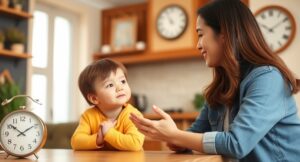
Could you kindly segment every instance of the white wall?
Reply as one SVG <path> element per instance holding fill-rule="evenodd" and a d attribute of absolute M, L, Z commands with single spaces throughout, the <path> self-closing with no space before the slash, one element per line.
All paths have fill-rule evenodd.
<path fill-rule="evenodd" d="M 131 87 L 133 93 L 144 94 L 147 96 L 149 102 L 147 111 L 153 111 L 149 108 L 154 104 L 164 109 L 176 108 L 175 109 L 181 108 L 185 111 L 196 111 L 192 105 L 192 101 L 195 94 L 196 93 L 202 92 L 203 88 L 210 83 L 212 76 L 211 70 L 207 68 L 204 61 L 200 60 L 191 60 L 189 61 L 183 61 L 169 62 L 149 64 L 137 65 L 128 67 L 129 77 L 129 84 Z"/>
<path fill-rule="evenodd" d="M 250 8 L 254 14 L 258 9 L 259 9 L 267 5 L 278 5 L 283 7 L 287 9 L 291 12 L 295 19 L 297 28 L 296 29 L 296 35 L 294 39 L 288 48 L 281 53 L 280 54 L 281 57 L 294 74 L 300 79 L 300 63 L 299 65 L 300 56 L 299 52 L 300 48 L 299 43 L 300 45 L 300 9 L 299 11 L 300 1 L 298 0 L 250 0 Z M 300 116 L 300 91 L 299 93 L 295 95 L 296 101 L 298 105 L 298 113 Z"/>

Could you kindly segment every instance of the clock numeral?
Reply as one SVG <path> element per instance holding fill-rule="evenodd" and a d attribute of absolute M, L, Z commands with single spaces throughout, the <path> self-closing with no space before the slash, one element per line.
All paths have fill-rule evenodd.
<path fill-rule="evenodd" d="M 12 143 L 11 139 L 8 139 L 8 142 L 6 143 L 11 144 Z"/>
<path fill-rule="evenodd" d="M 285 17 L 283 20 L 283 22 L 288 21 L 288 17 Z"/>
<path fill-rule="evenodd" d="M 283 38 L 287 40 L 289 37 L 289 36 L 285 34 L 284 33 Z"/>
<path fill-rule="evenodd" d="M 287 30 L 291 30 L 291 26 L 286 26 L 285 29 Z"/>
<path fill-rule="evenodd" d="M 263 14 L 261 14 L 261 18 L 264 19 L 265 19 L 265 15 Z"/>
<path fill-rule="evenodd" d="M 17 145 L 18 144 L 13 144 L 14 146 L 14 151 L 16 149 Z"/>
<path fill-rule="evenodd" d="M 24 148 L 21 144 L 20 149 L 22 151 L 24 151 Z"/>
<path fill-rule="evenodd" d="M 28 144 L 28 149 L 32 149 L 32 148 L 31 144 Z"/>
<path fill-rule="evenodd" d="M 39 137 L 40 136 L 40 132 L 38 131 L 37 130 L 37 135 L 35 136 Z"/>
<path fill-rule="evenodd" d="M 26 117 L 24 116 L 20 116 L 20 120 L 21 122 L 25 122 Z"/>
<path fill-rule="evenodd" d="M 6 132 L 4 133 L 6 137 L 10 134 L 9 133 L 8 131 L 4 131 Z"/>
<path fill-rule="evenodd" d="M 33 143 L 37 143 L 37 140 L 35 139 L 34 138 Z"/>
<path fill-rule="evenodd" d="M 278 19 L 281 15 L 281 13 L 279 11 L 277 17 Z"/>
<path fill-rule="evenodd" d="M 8 124 L 7 127 L 7 129 L 12 129 L 12 125 L 10 124 Z"/>
<path fill-rule="evenodd" d="M 29 120 L 30 124 L 32 121 L 30 117 Z"/>
<path fill-rule="evenodd" d="M 39 125 L 38 124 L 34 124 L 34 127 L 35 129 L 38 128 Z"/>
<path fill-rule="evenodd" d="M 278 45 L 281 46 L 282 45 L 280 41 L 278 41 Z"/>
<path fill-rule="evenodd" d="M 17 124 L 17 118 L 13 118 L 13 124 Z"/>
<path fill-rule="evenodd" d="M 273 10 L 269 10 L 269 16 L 271 16 L 272 18 L 273 14 Z"/>

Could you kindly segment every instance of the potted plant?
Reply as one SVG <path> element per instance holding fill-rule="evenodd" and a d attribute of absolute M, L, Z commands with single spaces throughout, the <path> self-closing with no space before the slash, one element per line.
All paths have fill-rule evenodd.
<path fill-rule="evenodd" d="M 8 7 L 9 3 L 9 0 L 0 0 L 0 6 L 7 7 Z"/>
<path fill-rule="evenodd" d="M 22 9 L 23 4 L 23 0 L 13 0 L 13 6 L 15 10 L 21 11 Z"/>
<path fill-rule="evenodd" d="M 3 33 L 4 32 L 0 32 L 0 50 L 2 50 L 4 46 L 5 37 Z"/>
<path fill-rule="evenodd" d="M 198 93 L 196 93 L 194 97 L 193 103 L 194 107 L 198 110 L 201 110 L 204 104 L 205 100 L 204 96 L 202 94 Z"/>
<path fill-rule="evenodd" d="M 23 98 L 18 98 L 14 100 L 10 103 L 4 106 L 1 105 L 2 102 L 6 99 L 8 99 L 12 97 L 20 94 L 20 90 L 19 86 L 12 82 L 5 81 L 4 83 L 0 83 L 0 121 L 9 113 L 15 110 L 18 110 L 20 107 L 21 106 L 25 105 L 25 99 Z"/>
<path fill-rule="evenodd" d="M 24 51 L 25 36 L 23 32 L 16 28 L 11 28 L 6 31 L 6 39 L 7 41 L 10 45 L 11 50 L 17 53 L 23 53 Z"/>

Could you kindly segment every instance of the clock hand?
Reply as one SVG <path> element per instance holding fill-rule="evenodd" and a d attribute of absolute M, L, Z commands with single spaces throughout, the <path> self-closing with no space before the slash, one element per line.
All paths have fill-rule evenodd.
<path fill-rule="evenodd" d="M 22 132 L 21 132 L 16 136 L 19 136 L 23 134 L 34 127 L 35 126 L 32 126 L 28 128 Z"/>
<path fill-rule="evenodd" d="M 286 18 L 276 24 L 272 27 L 271 26 L 271 30 L 275 29 L 276 28 L 280 25 L 285 21 L 286 21 Z"/>
<path fill-rule="evenodd" d="M 18 132 L 24 136 L 26 136 L 24 133 L 19 130 L 14 126 L 11 124 L 9 124 L 13 129 L 18 131 Z"/>
<path fill-rule="evenodd" d="M 273 30 L 268 27 L 265 25 L 260 23 L 259 25 L 266 29 L 268 31 L 272 33 L 273 33 Z"/>
<path fill-rule="evenodd" d="M 171 25 L 173 25 L 174 22 L 173 21 L 169 14 L 167 14 L 167 17 Z"/>

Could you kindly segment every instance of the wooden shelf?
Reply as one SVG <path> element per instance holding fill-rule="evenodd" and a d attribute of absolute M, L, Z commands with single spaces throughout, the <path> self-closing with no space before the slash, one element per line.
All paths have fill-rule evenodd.
<path fill-rule="evenodd" d="M 105 54 L 100 52 L 101 53 L 95 53 L 94 56 L 93 56 L 95 60 L 104 58 L 117 57 L 121 57 L 127 55 L 125 56 L 132 54 L 139 54 L 144 52 L 144 50 L 129 50 L 125 51 L 120 51 L 116 52 L 106 53 Z"/>
<path fill-rule="evenodd" d="M 0 51 L 0 56 L 11 57 L 20 58 L 25 59 L 30 58 L 33 56 L 27 53 L 16 53 L 12 51 L 3 49 L 1 50 Z"/>
<path fill-rule="evenodd" d="M 0 6 L 0 13 L 2 13 L 16 18 L 27 19 L 34 17 L 32 16 L 33 15 L 26 12 L 22 11 L 18 11 L 14 9 L 6 7 Z"/>
<path fill-rule="evenodd" d="M 152 62 L 165 61 L 175 60 L 192 59 L 201 59 L 200 52 L 196 49 L 184 49 L 180 50 L 168 51 L 156 52 L 152 52 L 146 51 L 142 52 L 134 53 L 130 55 L 126 54 L 119 55 L 101 54 L 95 54 L 94 57 L 95 60 L 103 58 L 110 58 L 123 63 L 124 64 L 128 65 L 129 64 L 135 64 Z"/>

